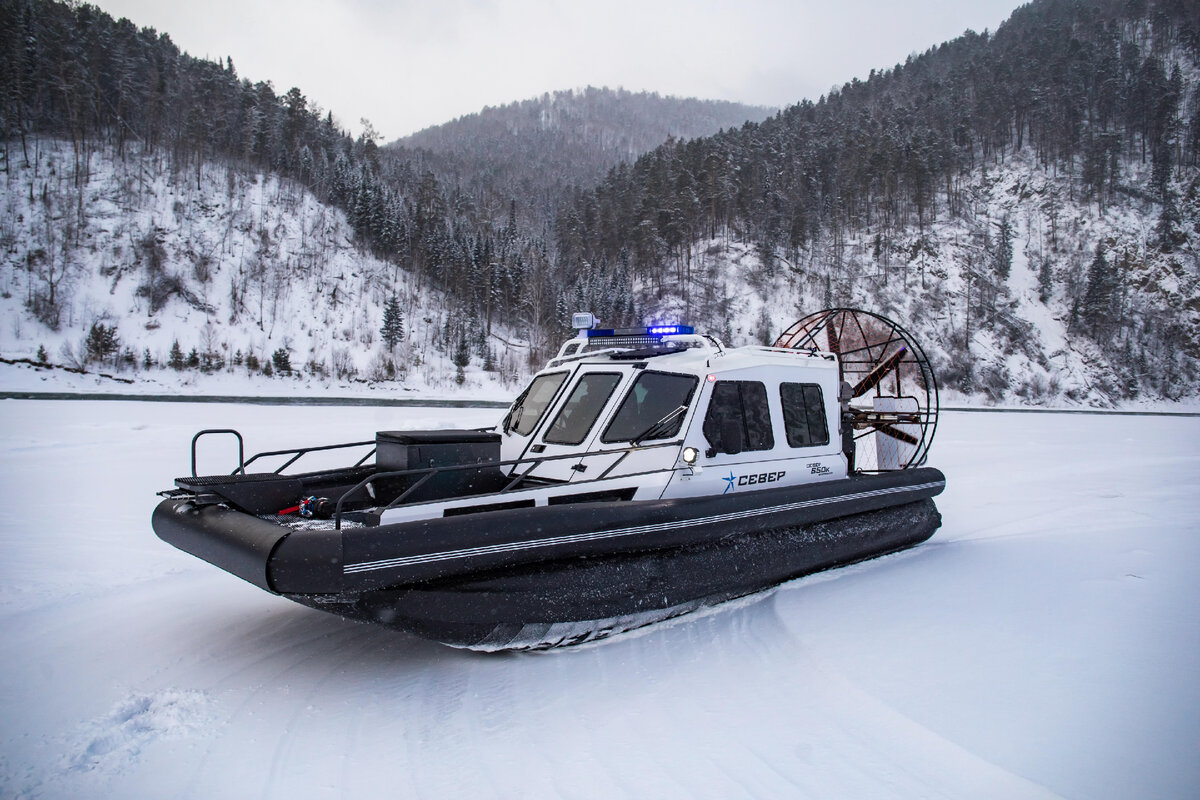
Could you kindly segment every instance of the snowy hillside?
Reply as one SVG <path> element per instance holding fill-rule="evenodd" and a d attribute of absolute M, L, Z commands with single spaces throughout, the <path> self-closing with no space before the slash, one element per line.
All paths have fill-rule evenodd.
<path fill-rule="evenodd" d="M 925 226 L 872 236 L 870 229 L 846 232 L 844 239 L 815 241 L 794 262 L 776 251 L 765 259 L 763 250 L 728 236 L 703 241 L 693 250 L 687 273 L 682 265 L 664 282 L 640 284 L 639 305 L 657 319 L 688 319 L 722 334 L 734 344 L 769 343 L 802 315 L 827 307 L 860 307 L 884 314 L 912 332 L 928 353 L 950 401 L 991 404 L 1116 407 L 1140 399 L 1198 400 L 1197 357 L 1200 345 L 1200 233 L 1188 228 L 1177 251 L 1163 254 L 1155 243 L 1158 208 L 1148 200 L 1125 196 L 1120 203 L 1101 206 L 1073 191 L 1072 177 L 1042 167 L 1031 157 L 1012 157 L 999 169 L 980 169 L 971 174 L 963 190 L 969 210 L 954 216 L 944 214 Z M 1114 274 L 1115 293 L 1136 328 L 1127 350 L 1099 348 L 1078 306 L 1099 246 Z M 1008 275 L 997 276 L 994 262 L 1000 236 L 1010 236 Z M 1188 218 L 1200 219 L 1195 185 L 1175 185 L 1186 199 Z M 1138 182 L 1134 164 L 1127 164 L 1133 184 Z"/>
<path fill-rule="evenodd" d="M 526 368 L 527 351 L 519 340 L 497 328 L 492 340 L 472 339 L 462 384 L 458 383 L 444 301 L 437 292 L 418 287 L 408 274 L 359 250 L 343 213 L 324 205 L 293 181 L 210 163 L 178 172 L 162 157 L 141 155 L 131 147 L 119 159 L 111 147 L 98 147 L 77 174 L 70 144 L 44 139 L 30 145 L 30 165 L 8 171 L 0 205 L 0 356 L 104 373 L 153 387 L 187 386 L 196 391 L 288 392 L 305 386 L 350 389 L 374 384 L 427 394 L 511 386 Z M 389 349 L 380 337 L 386 302 L 396 297 L 404 335 Z M 11 385 L 27 379 L 6 364 L 0 382 Z M 40 374 L 51 383 L 79 381 L 49 368 Z"/>
<path fill-rule="evenodd" d="M 1115 404 L 1146 399 L 1195 397 L 1200 381 L 1200 39 L 1191 7 L 1159 0 L 1135 3 L 1064 0 L 1036 0 L 1020 7 L 994 32 L 970 32 L 785 109 L 762 123 L 699 140 L 665 144 L 578 195 L 556 220 L 559 259 L 581 265 L 566 290 L 603 300 L 614 279 L 632 275 L 639 313 L 676 313 L 681 306 L 710 326 L 726 322 L 762 340 L 813 307 L 859 305 L 894 318 L 924 341 L 944 386 L 990 402 Z"/>
<path fill-rule="evenodd" d="M 351 409 L 7 400 L 0 415 L 0 474 L 9 497 L 0 526 L 0 635 L 6 667 L 0 674 L 0 797 L 87 800 L 94 798 L 615 798 L 1031 798 L 1191 800 L 1200 795 L 1200 622 L 1199 419 L 1189 418 L 981 413 L 944 413 L 931 459 L 947 476 L 940 531 L 913 550 L 790 583 L 773 593 L 589 648 L 541 654 L 482 656 L 310 610 L 264 592 L 159 541 L 149 527 L 155 492 L 187 468 L 188 441 L 196 428 L 234 425 L 259 449 L 359 439 L 373 429 L 489 425 L 500 412 Z"/>
<path fill-rule="evenodd" d="M 469 341 L 463 384 L 457 382 L 454 333 L 447 330 L 447 301 L 399 267 L 361 252 L 342 212 L 322 204 L 294 182 L 208 163 L 197 173 L 174 173 L 162 160 L 98 149 L 77 187 L 69 144 L 43 140 L 34 151 L 37 167 L 14 171 L 0 199 L 0 310 L 0 357 L 50 365 L 0 364 L 0 389 L 261 394 L 399 392 L 415 396 L 461 395 L 506 400 L 532 368 L 524 340 L 498 327 L 488 342 Z M 637 286 L 637 304 L 649 321 L 689 321 L 737 345 L 771 341 L 800 316 L 821 308 L 849 305 L 876 310 L 910 328 L 929 353 L 943 386 L 962 387 L 970 363 L 975 392 L 948 391 L 949 402 L 1115 407 L 1167 398 L 1197 402 L 1186 339 L 1176 352 L 1162 349 L 1164 330 L 1196 331 L 1200 275 L 1189 248 L 1167 257 L 1153 246 L 1153 216 L 1134 199 L 1102 208 L 1071 193 L 1070 179 L 1015 158 L 1004 171 L 978 171 L 965 191 L 974 213 L 939 219 L 921 231 L 882 239 L 861 234 L 838 243 L 840 264 L 828 247 L 815 244 L 796 263 L 731 238 L 710 239 L 693 249 L 691 266 L 659 284 Z M 1122 282 L 1131 286 L 1123 300 L 1156 349 L 1132 348 L 1124 362 L 1111 360 L 1093 342 L 1073 306 L 1097 245 L 1123 266 Z M 991 251 L 1003 223 L 1011 227 L 1011 273 L 1006 281 L 989 280 Z M 399 300 L 405 336 L 390 350 L 380 338 L 385 303 L 393 294 Z M 94 327 L 112 331 L 113 351 L 88 353 Z M 276 354 L 283 351 L 293 372 L 280 375 Z"/>

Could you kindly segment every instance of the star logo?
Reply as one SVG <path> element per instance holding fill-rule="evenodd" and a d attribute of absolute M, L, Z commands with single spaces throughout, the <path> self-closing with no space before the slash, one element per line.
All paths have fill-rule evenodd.
<path fill-rule="evenodd" d="M 723 493 L 723 494 L 728 492 L 734 488 L 736 479 L 731 470 L 729 477 L 721 479 L 728 483 Z"/>

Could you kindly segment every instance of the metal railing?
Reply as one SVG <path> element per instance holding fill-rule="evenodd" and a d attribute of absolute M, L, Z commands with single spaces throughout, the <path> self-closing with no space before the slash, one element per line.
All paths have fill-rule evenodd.
<path fill-rule="evenodd" d="M 335 528 L 340 530 L 346 501 L 374 481 L 381 479 L 421 476 L 416 482 L 402 490 L 399 495 L 380 508 L 381 512 L 398 506 L 437 475 L 470 470 L 500 469 L 527 465 L 518 475 L 515 469 L 505 477 L 510 478 L 503 488 L 479 496 L 504 494 L 516 490 L 526 479 L 538 479 L 532 473 L 539 467 L 550 462 L 573 460 L 581 462 L 588 458 L 602 456 L 618 456 L 599 475 L 572 483 L 573 486 L 595 483 L 605 479 L 633 452 L 682 446 L 682 439 L 674 439 L 670 441 L 651 444 L 632 444 L 626 447 L 499 461 L 491 461 L 373 473 L 339 496 L 334 511 Z M 246 475 L 246 468 L 259 459 L 277 456 L 293 456 L 270 473 L 277 475 L 309 453 L 372 445 L 371 450 L 347 469 L 358 468 L 377 451 L 374 440 L 311 447 L 291 448 L 256 453 L 248 459 L 244 459 L 244 443 L 242 435 L 234 429 L 204 429 L 194 435 L 191 445 L 192 476 L 197 478 L 196 461 L 196 444 L 203 435 L 231 434 L 238 440 L 238 466 L 230 475 Z M 621 477 L 633 477 L 665 471 L 656 469 Z M 459 499 L 471 495 L 459 495 L 448 499 Z"/>
<path fill-rule="evenodd" d="M 340 530 L 343 514 L 343 504 L 353 495 L 374 481 L 381 479 L 420 475 L 419 479 L 380 509 L 381 513 L 401 504 L 418 489 L 439 474 L 472 470 L 513 467 L 524 464 L 529 466 L 519 474 L 508 474 L 511 480 L 500 490 L 483 494 L 478 497 L 501 495 L 515 490 L 525 479 L 537 477 L 531 474 L 536 468 L 548 462 L 570 460 L 582 460 L 590 457 L 619 455 L 617 459 L 597 476 L 572 483 L 572 487 L 603 481 L 631 452 L 682 446 L 682 439 L 648 445 L 632 445 L 628 447 L 546 456 L 531 459 L 525 458 L 492 462 L 483 462 L 383 472 L 377 472 L 361 481 L 338 498 L 334 513 L 335 529 Z M 634 477 L 644 474 L 661 473 L 664 469 L 656 469 L 647 472 L 630 474 L 622 477 Z M 460 495 L 450 499 L 470 496 Z"/>
<path fill-rule="evenodd" d="M 197 442 L 202 436 L 216 434 L 230 434 L 237 438 L 238 444 L 238 467 L 230 475 L 240 474 L 246 475 L 246 467 L 261 458 L 292 455 L 290 459 L 272 471 L 272 474 L 279 474 L 308 453 L 371 445 L 372 449 L 350 467 L 359 467 L 376 452 L 376 440 L 329 445 L 286 449 L 256 453 L 247 460 L 244 457 L 244 443 L 242 435 L 235 429 L 205 429 L 196 433 L 191 442 L 191 463 L 192 477 L 198 477 L 196 468 L 197 456 Z"/>
<path fill-rule="evenodd" d="M 198 477 L 196 468 L 197 456 L 197 442 L 203 436 L 217 434 L 230 434 L 237 438 L 238 446 L 238 468 L 230 474 L 245 474 L 244 445 L 243 436 L 235 429 L 205 429 L 196 433 L 191 442 L 191 467 L 192 477 Z"/>

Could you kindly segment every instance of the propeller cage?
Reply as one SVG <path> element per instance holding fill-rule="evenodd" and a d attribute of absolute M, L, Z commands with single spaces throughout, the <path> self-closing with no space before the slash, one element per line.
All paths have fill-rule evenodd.
<path fill-rule="evenodd" d="M 892 320 L 860 309 L 838 308 L 807 315 L 782 333 L 773 345 L 778 348 L 829 351 L 838 357 L 841 384 L 843 448 L 854 472 L 876 473 L 924 465 L 936 430 L 939 403 L 936 377 L 923 351 L 910 334 Z"/>

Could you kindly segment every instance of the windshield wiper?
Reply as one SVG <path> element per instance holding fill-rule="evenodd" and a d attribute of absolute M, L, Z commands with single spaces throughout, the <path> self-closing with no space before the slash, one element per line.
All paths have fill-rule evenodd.
<path fill-rule="evenodd" d="M 687 405 L 680 405 L 665 416 L 654 423 L 631 441 L 631 446 L 638 446 L 644 439 L 653 438 L 666 432 L 678 417 L 687 411 Z"/>
<path fill-rule="evenodd" d="M 519 395 L 501 422 L 502 430 L 506 435 L 519 422 L 522 415 L 524 402 L 532 386 L 532 383 Z"/>

